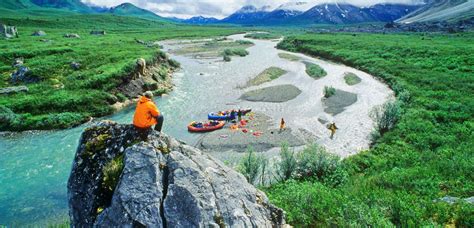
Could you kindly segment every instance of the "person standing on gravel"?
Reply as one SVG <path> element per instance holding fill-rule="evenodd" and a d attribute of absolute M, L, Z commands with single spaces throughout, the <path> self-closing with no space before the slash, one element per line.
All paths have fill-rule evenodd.
<path fill-rule="evenodd" d="M 328 128 L 331 132 L 330 138 L 332 141 L 334 134 L 335 134 L 337 129 L 338 129 L 335 123 L 334 122 L 332 123 L 328 126 Z"/>

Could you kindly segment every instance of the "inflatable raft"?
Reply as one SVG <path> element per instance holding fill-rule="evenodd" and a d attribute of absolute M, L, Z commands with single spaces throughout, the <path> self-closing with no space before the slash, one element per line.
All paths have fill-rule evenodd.
<path fill-rule="evenodd" d="M 224 121 L 220 121 L 216 122 L 210 121 L 211 122 L 203 123 L 198 123 L 194 122 L 188 125 L 188 131 L 193 132 L 207 132 L 214 131 L 220 129 L 221 129 L 224 127 L 225 123 Z"/>
<path fill-rule="evenodd" d="M 234 120 L 238 115 L 238 111 L 236 109 L 233 113 L 232 110 L 230 110 L 228 111 L 220 112 L 216 113 L 212 112 L 208 114 L 208 119 L 211 120 L 226 121 L 230 120 Z M 242 109 L 241 112 L 242 116 L 244 116 L 248 113 L 251 112 L 251 109 Z"/>

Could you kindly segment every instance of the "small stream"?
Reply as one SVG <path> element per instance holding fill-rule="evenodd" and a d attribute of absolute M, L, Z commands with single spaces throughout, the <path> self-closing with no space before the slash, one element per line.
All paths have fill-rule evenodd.
<path fill-rule="evenodd" d="M 360 149 L 366 148 L 368 144 L 366 137 L 372 128 L 372 122 L 367 120 L 367 108 L 383 103 L 391 93 L 387 87 L 369 75 L 351 68 L 300 55 L 304 60 L 317 63 L 327 70 L 329 75 L 333 74 L 338 76 L 347 71 L 355 72 L 364 80 L 359 87 L 349 87 L 342 82 L 331 79 L 314 80 L 304 74 L 304 65 L 300 62 L 291 62 L 278 57 L 279 50 L 275 49 L 276 42 L 251 40 L 256 44 L 248 49 L 250 55 L 243 58 L 234 57 L 229 64 L 217 59 L 194 59 L 187 56 L 170 56 L 181 63 L 182 69 L 174 74 L 173 79 L 176 88 L 169 95 L 155 99 L 159 108 L 165 115 L 164 132 L 189 144 L 195 144 L 199 139 L 199 135 L 187 133 L 186 125 L 193 120 L 204 120 L 208 112 L 232 108 L 249 107 L 255 110 L 269 113 L 275 120 L 283 115 L 288 116 L 288 124 L 311 131 L 321 139 L 319 142 L 340 154 L 347 150 L 353 153 Z M 74 155 L 81 132 L 91 124 L 90 123 L 71 129 L 56 131 L 43 131 L 22 133 L 0 136 L 0 225 L 13 224 L 25 224 L 56 220 L 61 221 L 67 218 L 67 192 L 66 185 Z M 299 97 L 285 105 L 284 103 L 275 104 L 243 102 L 238 99 L 243 91 L 235 88 L 243 84 L 250 78 L 255 76 L 270 66 L 278 66 L 290 72 L 269 84 L 273 85 L 293 83 L 304 91 Z M 320 100 L 323 85 L 329 84 L 358 94 L 359 101 L 347 110 L 347 115 L 341 114 L 331 119 L 338 122 L 341 129 L 353 129 L 357 126 L 358 131 L 348 131 L 332 141 L 327 140 L 324 125 L 318 123 L 315 113 L 323 111 Z M 110 119 L 122 123 L 131 123 L 135 106 L 132 106 L 104 119 Z M 178 48 L 179 44 L 175 42 L 163 42 L 165 50 Z M 233 35 L 231 39 L 243 39 L 243 35 Z M 318 94 L 318 99 L 314 98 L 314 94 Z M 361 140 L 352 140 L 357 136 Z M 299 114 L 305 118 L 298 118 Z M 346 143 L 350 139 L 354 142 Z"/>

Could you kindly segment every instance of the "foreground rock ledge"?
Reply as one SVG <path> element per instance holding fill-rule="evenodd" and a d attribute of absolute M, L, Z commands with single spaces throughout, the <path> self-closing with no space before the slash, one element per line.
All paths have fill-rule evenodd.
<path fill-rule="evenodd" d="M 71 222 L 73 227 L 106 227 L 129 226 L 164 227 L 279 227 L 285 224 L 283 211 L 270 204 L 265 194 L 248 183 L 242 175 L 197 149 L 186 145 L 168 136 L 154 132 L 149 135 L 147 142 L 142 142 L 137 132 L 129 125 L 122 125 L 111 122 L 103 122 L 86 129 L 81 138 L 80 144 L 77 150 L 68 184 L 68 192 Z M 108 199 L 103 187 L 103 167 L 112 160 L 124 154 L 124 167 L 112 197 Z M 104 211 L 99 207 L 104 206 Z"/>

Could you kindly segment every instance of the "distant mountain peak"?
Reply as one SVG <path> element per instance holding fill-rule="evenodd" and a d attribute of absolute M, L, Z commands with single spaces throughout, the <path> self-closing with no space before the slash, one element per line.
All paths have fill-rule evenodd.
<path fill-rule="evenodd" d="M 252 13 L 263 12 L 267 12 L 271 11 L 271 6 L 267 5 L 263 6 L 259 8 L 253 5 L 248 5 L 244 6 L 235 13 Z"/>
<path fill-rule="evenodd" d="M 303 1 L 298 1 L 296 2 L 290 2 L 280 5 L 276 10 L 294 11 L 303 12 L 304 12 L 310 9 L 313 5 L 307 2 Z"/>

